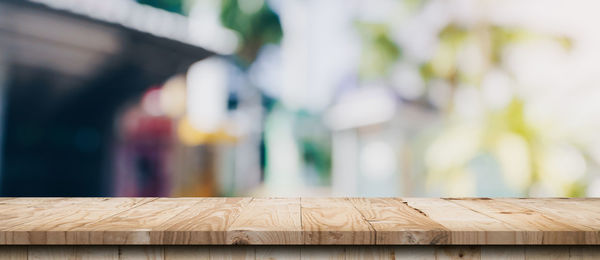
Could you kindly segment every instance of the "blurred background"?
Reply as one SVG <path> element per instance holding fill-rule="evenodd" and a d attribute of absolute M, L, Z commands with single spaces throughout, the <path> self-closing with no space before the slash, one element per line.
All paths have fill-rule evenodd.
<path fill-rule="evenodd" d="M 600 196 L 600 39 L 599 1 L 523 0 L 177 0 L 0 0 L 0 196 L 483 196 L 496 197 L 561 196 L 570 197 Z"/>

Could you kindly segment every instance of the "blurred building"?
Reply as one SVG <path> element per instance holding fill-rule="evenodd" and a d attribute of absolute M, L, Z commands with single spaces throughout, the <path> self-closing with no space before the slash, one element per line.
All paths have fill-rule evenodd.
<path fill-rule="evenodd" d="M 191 64 L 208 56 L 212 53 L 187 41 L 177 33 L 188 25 L 185 17 L 127 1 L 42 1 L 38 2 L 3 0 L 0 4 L 0 72 L 2 127 L 2 157 L 0 177 L 0 193 L 5 196 L 96 196 L 113 194 L 111 157 L 116 133 L 114 119 L 122 108 L 154 85 L 161 84 L 171 76 L 185 72 Z M 147 170 L 155 168 L 142 158 L 136 158 L 137 167 Z M 158 137 L 149 134 L 148 141 Z M 147 122 L 154 125 L 162 122 Z M 138 194 L 150 195 L 154 192 Z"/>

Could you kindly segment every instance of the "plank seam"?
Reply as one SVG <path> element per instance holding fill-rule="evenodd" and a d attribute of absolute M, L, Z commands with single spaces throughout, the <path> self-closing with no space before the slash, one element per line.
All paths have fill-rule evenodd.
<path fill-rule="evenodd" d="M 237 216 L 234 217 L 224 229 L 226 230 L 226 233 L 231 233 L 229 232 L 236 231 L 231 229 L 231 226 L 236 223 L 236 222 L 241 216 L 244 211 L 252 204 L 255 199 L 255 197 L 251 197 L 250 201 L 248 203 L 241 206 Z M 225 237 L 225 243 L 228 243 L 228 234 L 226 234 Z"/>
<path fill-rule="evenodd" d="M 303 245 L 306 244 L 304 232 L 303 219 L 303 212 L 302 201 L 302 197 L 299 198 L 300 214 L 300 222 L 302 234 L 302 243 Z M 300 252 L 300 257 L 301 257 L 301 253 Z M 303 258 L 299 258 L 301 259 Z"/>
<path fill-rule="evenodd" d="M 535 209 L 524 206 L 518 204 L 512 203 L 505 201 L 501 201 L 490 199 L 489 200 L 494 200 L 497 204 L 498 202 L 507 204 L 517 208 L 520 208 L 524 210 L 529 210 L 539 214 L 539 216 L 545 219 L 576 230 L 581 231 L 587 231 L 558 220 L 557 220 L 552 217 L 550 217 L 547 215 L 554 216 L 553 214 L 549 214 L 544 212 L 541 212 Z M 475 211 L 475 210 L 468 207 L 455 202 L 453 199 L 445 198 L 443 198 L 443 199 L 464 207 L 473 211 Z M 513 226 L 508 223 L 502 220 L 482 212 L 476 211 L 477 212 L 485 215 L 491 218 L 496 219 L 502 222 L 511 226 Z M 537 229 L 540 231 L 545 232 L 545 230 L 541 230 Z"/>
<path fill-rule="evenodd" d="M 450 202 L 461 207 L 474 212 L 485 216 L 496 220 L 514 229 L 515 230 L 519 230 L 519 228 L 503 220 L 490 215 L 471 208 L 463 205 L 454 201 L 453 199 L 445 198 L 440 198 L 446 201 Z"/>
<path fill-rule="evenodd" d="M 574 226 L 568 223 L 561 220 L 561 217 L 554 213 L 541 210 L 533 206 L 520 204 L 509 201 L 500 201 L 508 204 L 518 207 L 530 210 L 535 212 L 539 214 L 548 220 L 559 223 L 563 225 L 569 226 L 581 231 L 595 231 L 594 227 L 589 226 L 585 224 L 580 224 L 579 223 L 580 227 Z M 586 229 L 582 229 L 581 227 L 588 228 Z"/>
<path fill-rule="evenodd" d="M 356 206 L 349 198 L 343 198 L 351 204 L 356 211 L 360 214 L 362 219 L 367 223 L 372 230 L 374 235 L 374 244 L 377 244 L 377 231 L 373 225 L 368 221 L 364 215 Z"/>
<path fill-rule="evenodd" d="M 242 214 L 243 210 L 250 206 L 255 199 L 255 197 L 251 197 L 250 201 L 246 204 L 242 206 L 241 207 L 240 211 L 234 219 L 230 221 L 230 225 L 227 227 L 226 228 L 227 231 L 231 231 L 229 229 L 231 225 L 235 223 L 240 217 Z"/>
<path fill-rule="evenodd" d="M 400 198 L 398 198 L 398 200 L 411 209 L 433 221 L 425 212 L 421 210 L 410 205 L 409 204 L 408 202 Z"/>

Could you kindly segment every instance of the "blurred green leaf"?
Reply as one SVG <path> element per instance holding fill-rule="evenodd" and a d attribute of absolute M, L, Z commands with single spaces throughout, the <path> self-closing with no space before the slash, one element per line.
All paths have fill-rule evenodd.
<path fill-rule="evenodd" d="M 401 50 L 399 46 L 389 38 L 389 33 L 386 26 L 381 24 L 376 24 L 358 23 L 357 26 L 360 34 L 363 40 L 363 49 L 360 66 L 360 71 L 362 76 L 368 78 L 383 76 L 387 74 L 390 68 L 401 56 Z"/>
<path fill-rule="evenodd" d="M 241 10 L 239 2 L 244 0 L 222 0 L 222 8 L 220 16 L 221 21 L 224 26 L 237 32 L 241 38 L 240 47 L 238 53 L 242 60 L 248 65 L 255 60 L 259 50 L 264 45 L 270 43 L 279 43 L 282 37 L 282 30 L 279 18 L 264 2 L 261 7 L 256 12 L 249 14 Z"/>

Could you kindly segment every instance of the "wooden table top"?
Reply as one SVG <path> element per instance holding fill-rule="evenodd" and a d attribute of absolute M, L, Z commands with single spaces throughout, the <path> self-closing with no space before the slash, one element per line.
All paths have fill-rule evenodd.
<path fill-rule="evenodd" d="M 376 244 L 396 245 L 405 244 L 480 245 L 503 244 L 563 244 L 600 245 L 600 199 L 498 199 L 476 198 L 467 199 L 399 198 L 0 198 L 0 245 L 40 245 L 44 244 L 77 245 L 105 244 L 118 245 L 140 244 L 147 245 L 168 245 L 269 244 L 273 245 Z"/>

